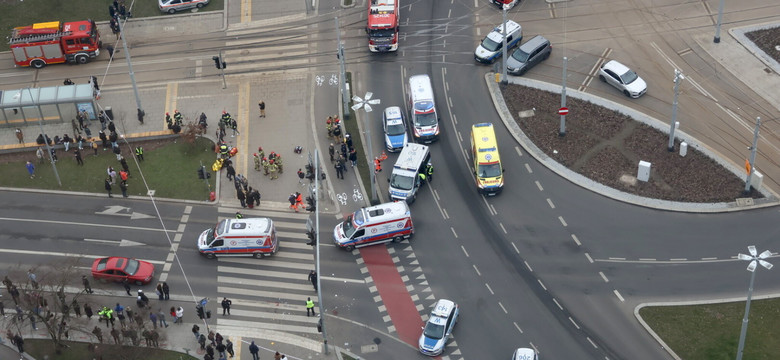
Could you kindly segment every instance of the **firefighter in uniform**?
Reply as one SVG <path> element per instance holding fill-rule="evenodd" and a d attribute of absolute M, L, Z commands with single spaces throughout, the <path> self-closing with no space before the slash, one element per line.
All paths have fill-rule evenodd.
<path fill-rule="evenodd" d="M 173 128 L 173 121 L 169 113 L 167 112 L 166 111 L 165 122 L 166 120 L 167 127 L 169 130 Z"/>
<path fill-rule="evenodd" d="M 177 125 L 181 127 L 183 124 L 183 115 L 177 110 L 175 110 L 173 116 L 175 125 Z"/>
<path fill-rule="evenodd" d="M 278 178 L 277 171 L 278 171 L 278 167 L 275 163 L 274 160 L 270 160 L 269 164 L 270 178 L 271 180 L 276 179 Z"/>
<path fill-rule="evenodd" d="M 262 147 L 258 147 L 258 157 L 261 159 L 265 157 L 265 155 L 264 151 Z"/>
<path fill-rule="evenodd" d="M 220 120 L 221 122 L 225 127 L 230 126 L 231 122 L 231 118 L 230 114 L 223 110 L 221 119 Z"/>
<path fill-rule="evenodd" d="M 220 152 L 220 155 L 224 158 L 229 158 L 229 150 L 228 146 L 224 143 L 222 143 L 219 148 Z"/>
<path fill-rule="evenodd" d="M 264 175 L 269 175 L 269 162 L 266 157 L 262 158 L 261 163 L 264 171 Z"/>
<path fill-rule="evenodd" d="M 261 163 L 260 158 L 257 153 L 255 153 L 253 154 L 254 162 L 254 170 L 256 171 L 260 171 L 260 169 Z"/>
<path fill-rule="evenodd" d="M 242 213 L 237 211 L 235 216 L 237 220 L 238 219 L 242 219 L 243 218 L 243 214 L 240 214 Z"/>
<path fill-rule="evenodd" d="M 282 174 L 283 172 L 283 165 L 281 157 L 279 154 L 276 154 L 275 159 L 274 157 L 274 162 L 277 166 L 278 168 L 279 174 Z"/>

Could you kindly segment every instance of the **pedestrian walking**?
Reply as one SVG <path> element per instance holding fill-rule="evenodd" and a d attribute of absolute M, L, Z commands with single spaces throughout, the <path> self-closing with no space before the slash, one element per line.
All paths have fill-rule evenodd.
<path fill-rule="evenodd" d="M 162 283 L 162 287 L 164 298 L 162 299 L 167 300 L 171 299 L 170 298 L 169 291 L 169 287 L 167 283 L 168 282 L 163 281 Z"/>
<path fill-rule="evenodd" d="M 155 347 L 159 347 L 159 339 L 160 335 L 159 332 L 156 331 L 156 329 L 153 329 L 150 333 L 152 345 Z"/>
<path fill-rule="evenodd" d="M 93 315 L 93 311 L 91 305 L 90 307 L 89 303 L 85 303 L 84 306 L 84 310 L 85 314 L 88 318 L 90 320 Z"/>
<path fill-rule="evenodd" d="M 317 316 L 316 315 L 314 308 L 314 302 L 310 299 L 312 298 L 308 297 L 306 302 L 307 316 L 308 317 L 311 312 L 312 317 L 313 316 Z"/>
<path fill-rule="evenodd" d="M 12 343 L 16 345 L 18 350 L 20 354 L 23 353 L 24 353 L 24 339 L 18 334 L 17 334 L 13 337 L 12 342 Z"/>
<path fill-rule="evenodd" d="M 318 290 L 317 285 L 317 278 L 318 276 L 316 271 L 315 270 L 311 270 L 308 276 L 308 280 L 312 283 L 313 286 L 315 291 L 317 291 Z"/>
<path fill-rule="evenodd" d="M 166 328 L 170 326 L 167 323 L 165 314 L 161 309 L 158 309 L 157 315 L 160 327 L 164 327 Z"/>
<path fill-rule="evenodd" d="M 274 356 L 274 360 L 281 360 L 282 356 L 282 355 L 277 351 Z"/>
<path fill-rule="evenodd" d="M 335 147 L 333 143 L 330 143 L 328 151 L 329 151 L 330 161 L 333 162 L 334 160 L 335 151 Z"/>
<path fill-rule="evenodd" d="M 93 333 L 101 344 L 103 341 L 102 330 L 97 326 L 95 326 L 92 331 L 92 335 Z"/>
<path fill-rule="evenodd" d="M 78 317 L 80 317 L 82 313 L 81 308 L 76 298 L 74 298 L 71 303 L 71 307 L 74 311 L 75 315 Z"/>
<path fill-rule="evenodd" d="M 112 168 L 114 167 L 108 167 L 107 169 L 107 173 L 110 178 L 112 186 L 114 183 L 115 185 L 117 175 L 116 171 Z"/>
<path fill-rule="evenodd" d="M 336 162 L 335 166 L 334 164 L 335 171 L 336 169 L 337 178 L 342 179 L 344 179 L 343 173 L 344 167 L 342 163 L 340 162 Z"/>
<path fill-rule="evenodd" d="M 227 311 L 227 315 L 230 315 L 230 308 L 233 302 L 225 297 L 224 297 L 222 301 L 221 300 L 221 305 L 223 309 L 223 317 Z"/>
<path fill-rule="evenodd" d="M 105 183 L 104 185 L 106 190 L 108 194 L 109 199 L 110 198 L 114 197 L 112 195 L 112 184 L 110 176 L 105 179 Z"/>
<path fill-rule="evenodd" d="M 35 173 L 34 175 L 35 170 L 35 166 L 32 162 L 28 161 L 27 161 L 25 166 L 30 176 L 30 180 L 31 179 L 35 178 Z"/>
<path fill-rule="evenodd" d="M 238 189 L 237 192 L 237 197 L 243 209 L 247 207 L 246 202 L 246 197 L 244 191 L 243 191 L 240 189 Z"/>
<path fill-rule="evenodd" d="M 159 300 L 164 300 L 164 296 L 161 282 L 158 282 L 158 283 L 155 289 L 155 292 L 158 297 Z"/>
<path fill-rule="evenodd" d="M 114 306 L 114 311 L 115 315 L 119 320 L 120 324 L 124 329 L 125 325 L 125 318 L 124 307 L 118 303 L 117 302 L 115 308 Z"/>
<path fill-rule="evenodd" d="M 128 196 L 127 192 L 128 188 L 128 184 L 126 180 L 122 180 L 119 185 L 120 187 L 120 189 L 124 198 L 127 198 Z"/>
<path fill-rule="evenodd" d="M 209 346 L 214 346 L 216 345 L 215 340 L 215 334 L 213 331 L 209 331 L 208 336 L 207 334 L 207 338 L 209 341 Z"/>
<path fill-rule="evenodd" d="M 119 332 L 116 328 L 112 328 L 110 332 L 111 335 L 117 345 L 120 344 Z"/>
<path fill-rule="evenodd" d="M 234 180 L 236 173 L 236 172 L 232 164 L 228 164 L 226 170 L 226 176 L 228 180 Z"/>
<path fill-rule="evenodd" d="M 258 356 L 259 351 L 259 347 L 256 345 L 254 341 L 252 341 L 249 347 L 249 350 L 252 356 L 253 360 L 259 360 L 259 354 Z"/>
<path fill-rule="evenodd" d="M 82 282 L 86 293 L 92 294 L 94 292 L 91 287 L 88 278 L 85 276 L 87 275 L 82 275 Z"/>
<path fill-rule="evenodd" d="M 16 128 L 15 130 L 15 134 L 17 139 L 19 142 L 19 144 L 23 144 L 24 142 L 24 136 L 22 131 L 20 128 Z"/>
<path fill-rule="evenodd" d="M 157 329 L 157 325 L 158 319 L 157 314 L 154 312 L 150 312 L 149 317 L 153 325 L 153 329 Z M 162 326 L 161 324 L 160 326 Z"/>
<path fill-rule="evenodd" d="M 302 186 L 306 185 L 305 184 L 304 182 L 305 174 L 302 170 L 302 169 L 299 168 L 298 172 L 297 170 L 297 174 L 299 178 L 299 184 Z"/>
<path fill-rule="evenodd" d="M 132 294 L 130 292 L 131 289 L 130 286 L 129 282 L 126 277 L 122 282 L 124 288 L 128 296 L 132 296 Z"/>
<path fill-rule="evenodd" d="M 235 353 L 234 352 L 233 344 L 230 339 L 226 339 L 226 341 L 225 345 L 227 353 L 229 354 L 231 358 L 233 358 Z"/>
<path fill-rule="evenodd" d="M 139 301 L 142 303 L 137 307 L 142 308 L 149 305 L 149 300 L 147 296 L 143 293 L 143 290 L 139 289 L 137 293 L 137 302 Z"/>
<path fill-rule="evenodd" d="M 81 151 L 77 148 L 74 153 L 74 156 L 77 162 L 77 165 L 83 166 L 84 164 L 83 159 L 81 153 Z"/>
<path fill-rule="evenodd" d="M 35 314 L 31 312 L 29 315 L 30 323 L 31 321 L 31 326 L 33 330 L 37 331 L 36 320 Z"/>
<path fill-rule="evenodd" d="M 219 354 L 220 358 L 223 359 L 225 358 L 226 348 L 226 347 L 224 344 L 220 343 L 218 343 L 215 348 Z"/>
<path fill-rule="evenodd" d="M 260 101 L 258 104 L 260 112 L 260 117 L 266 118 L 265 111 L 265 103 L 264 101 Z"/>
<path fill-rule="evenodd" d="M 199 340 L 201 334 L 199 332 L 200 329 L 198 325 L 196 324 L 194 324 L 191 331 L 192 331 L 196 339 L 196 341 L 200 341 Z M 204 347 L 204 345 L 201 346 Z"/>
<path fill-rule="evenodd" d="M 135 149 L 135 153 L 136 157 L 139 161 L 143 161 L 144 160 L 143 153 L 143 147 L 139 146 L 138 145 Z"/>
<path fill-rule="evenodd" d="M 33 289 L 37 289 L 38 287 L 37 277 L 32 271 L 32 269 L 29 269 L 27 273 L 28 277 L 33 288 Z"/>
<path fill-rule="evenodd" d="M 178 307 L 176 310 L 176 319 L 179 324 L 182 324 L 183 322 L 183 315 L 184 311 L 182 307 Z"/>
<path fill-rule="evenodd" d="M 351 166 L 353 167 L 357 165 L 357 154 L 356 149 L 352 148 L 350 148 L 349 152 L 349 156 L 348 158 L 351 162 Z"/>
<path fill-rule="evenodd" d="M 293 193 L 292 192 L 288 198 L 288 202 L 289 200 L 290 204 L 289 208 L 295 210 L 293 211 L 298 212 L 298 209 L 296 203 L 296 195 Z"/>
<path fill-rule="evenodd" d="M 261 160 L 258 154 L 254 152 L 253 156 L 254 166 L 254 170 L 256 171 L 260 171 L 261 164 Z"/>

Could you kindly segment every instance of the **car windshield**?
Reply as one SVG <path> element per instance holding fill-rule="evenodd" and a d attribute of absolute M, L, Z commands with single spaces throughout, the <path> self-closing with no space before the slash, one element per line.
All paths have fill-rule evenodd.
<path fill-rule="evenodd" d="M 495 163 L 491 164 L 478 164 L 478 176 L 481 178 L 490 178 L 497 177 L 501 175 L 501 168 L 499 163 Z"/>
<path fill-rule="evenodd" d="M 489 51 L 493 52 L 498 51 L 500 48 L 501 50 L 502 42 L 496 42 L 487 37 L 486 37 L 481 44 L 482 47 Z"/>
<path fill-rule="evenodd" d="M 140 262 L 134 259 L 127 259 L 127 264 L 124 270 L 128 275 L 135 275 L 138 270 L 140 266 Z"/>
<path fill-rule="evenodd" d="M 211 244 L 213 241 L 215 237 L 215 229 L 213 228 L 209 229 L 206 235 L 206 244 Z"/>
<path fill-rule="evenodd" d="M 638 75 L 633 71 L 632 70 L 628 70 L 628 71 L 620 76 L 623 83 L 626 84 L 630 84 L 635 81 L 638 77 Z"/>
<path fill-rule="evenodd" d="M 528 62 L 527 61 L 529 57 L 529 54 L 525 52 L 520 49 L 517 49 L 511 56 L 511 57 L 522 63 Z"/>
<path fill-rule="evenodd" d="M 395 30 L 393 29 L 370 29 L 369 32 L 369 37 L 374 38 L 382 37 L 389 38 L 394 36 Z"/>
<path fill-rule="evenodd" d="M 392 174 L 390 180 L 390 184 L 391 188 L 403 190 L 412 190 L 414 183 L 414 179 L 413 177 L 396 174 Z"/>
<path fill-rule="evenodd" d="M 222 220 L 216 225 L 213 233 L 217 235 L 221 235 L 223 233 L 227 230 L 226 228 L 227 220 Z"/>
<path fill-rule="evenodd" d="M 424 336 L 431 339 L 439 339 L 443 338 L 445 331 L 445 327 L 442 325 L 438 325 L 431 322 L 428 322 L 425 327 L 424 332 Z"/>
<path fill-rule="evenodd" d="M 435 125 L 437 120 L 437 118 L 435 112 L 431 112 L 427 113 L 423 113 L 425 114 L 419 113 L 415 114 L 415 124 L 419 126 L 428 126 Z"/>
<path fill-rule="evenodd" d="M 405 128 L 403 124 L 396 124 L 392 125 L 388 125 L 387 128 L 387 135 L 393 136 L 396 135 L 401 135 L 405 133 Z"/>
<path fill-rule="evenodd" d="M 342 224 L 342 228 L 346 238 L 350 238 L 355 231 L 356 230 L 354 226 L 352 221 L 353 219 L 353 215 L 349 215 Z"/>

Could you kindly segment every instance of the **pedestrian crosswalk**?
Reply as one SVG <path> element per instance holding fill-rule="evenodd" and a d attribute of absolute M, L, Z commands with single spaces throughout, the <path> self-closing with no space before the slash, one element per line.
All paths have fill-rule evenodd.
<path fill-rule="evenodd" d="M 268 217 L 273 220 L 279 242 L 279 252 L 272 256 L 261 259 L 246 257 L 221 257 L 217 259 L 217 285 L 218 301 L 225 297 L 232 301 L 230 316 L 221 316 L 221 308 L 217 315 L 217 328 L 220 334 L 253 339 L 261 339 L 294 345 L 318 352 L 322 347 L 319 334 L 316 327 L 319 317 L 306 315 L 305 301 L 310 297 L 317 303 L 316 293 L 308 279 L 309 270 L 314 269 L 314 257 L 313 248 L 305 243 L 309 240 L 305 233 L 308 214 L 283 211 L 254 210 L 219 207 L 220 220 L 234 216 L 239 209 L 245 217 Z"/>
<path fill-rule="evenodd" d="M 224 61 L 229 64 L 226 69 L 227 74 L 237 74 L 251 72 L 282 72 L 286 73 L 297 72 L 308 72 L 316 58 L 310 54 L 311 45 L 314 40 L 310 37 L 313 32 L 304 24 L 300 26 L 291 26 L 287 23 L 281 31 L 278 26 L 265 28 L 229 29 L 228 36 L 233 39 L 226 42 L 227 50 L 224 55 Z"/>

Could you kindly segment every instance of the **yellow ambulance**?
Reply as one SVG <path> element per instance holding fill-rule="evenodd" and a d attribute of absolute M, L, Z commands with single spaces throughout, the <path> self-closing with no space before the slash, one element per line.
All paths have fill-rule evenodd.
<path fill-rule="evenodd" d="M 474 163 L 474 170 L 476 183 L 481 193 L 488 196 L 494 196 L 501 192 L 504 184 L 503 173 L 503 169 L 501 165 L 498 147 L 493 125 L 492 123 L 479 123 L 472 126 L 471 138 L 472 156 Z"/>

